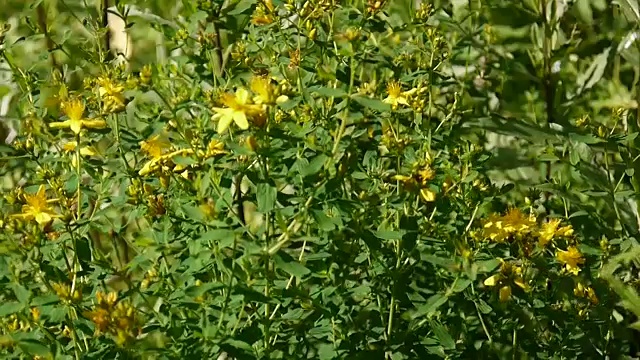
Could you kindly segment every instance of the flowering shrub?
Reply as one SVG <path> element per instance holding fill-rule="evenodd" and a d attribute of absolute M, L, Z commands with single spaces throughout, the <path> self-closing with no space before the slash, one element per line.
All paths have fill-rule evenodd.
<path fill-rule="evenodd" d="M 594 40 L 585 25 L 599 18 L 617 41 L 636 29 L 633 5 L 548 1 L 424 2 L 415 9 L 412 1 L 192 1 L 140 4 L 103 1 L 97 9 L 77 0 L 22 9 L 26 17 L 9 19 L 0 36 L 0 55 L 12 76 L 10 113 L 19 135 L 2 148 L 3 192 L 0 217 L 0 353 L 15 358 L 235 358 L 384 359 L 449 358 L 621 358 L 637 345 L 637 244 L 637 134 L 640 62 L 633 63 L 632 45 L 616 49 L 616 69 L 607 72 L 608 50 L 577 49 L 581 38 Z M 125 49 L 112 41 L 116 19 L 126 28 Z M 27 45 L 42 51 L 43 57 L 26 56 Z M 533 36 L 519 36 L 519 21 Z"/>

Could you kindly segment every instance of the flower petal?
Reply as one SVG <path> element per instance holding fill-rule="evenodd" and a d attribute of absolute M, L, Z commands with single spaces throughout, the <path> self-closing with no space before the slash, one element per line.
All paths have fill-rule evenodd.
<path fill-rule="evenodd" d="M 236 124 L 240 129 L 244 130 L 248 129 L 249 126 L 247 118 L 245 114 L 246 113 L 244 113 L 240 111 L 236 111 L 233 115 L 233 119 Z"/>
<path fill-rule="evenodd" d="M 105 128 L 107 125 L 106 121 L 99 119 L 95 119 L 91 120 L 86 120 L 82 121 L 82 125 L 87 128 L 91 128 L 95 129 L 100 128 Z"/>
<path fill-rule="evenodd" d="M 485 286 L 491 286 L 489 287 L 496 286 L 500 280 L 501 276 L 500 274 L 495 274 L 490 277 L 484 280 L 484 282 L 483 282 Z"/>
<path fill-rule="evenodd" d="M 72 120 L 74 119 L 70 120 L 69 128 L 76 134 L 79 134 L 81 131 L 83 123 L 82 120 Z"/>
<path fill-rule="evenodd" d="M 248 103 L 250 94 L 249 93 L 246 89 L 242 88 L 241 88 L 236 91 L 236 101 L 239 105 L 240 104 L 244 105 Z"/>
<path fill-rule="evenodd" d="M 64 120 L 66 121 L 58 122 L 53 122 L 49 124 L 49 127 L 52 128 L 69 128 L 70 126 L 70 120 Z"/>
<path fill-rule="evenodd" d="M 224 114 L 219 117 L 218 122 L 217 131 L 219 134 L 224 132 L 226 131 L 233 120 L 233 115 L 231 114 Z"/>

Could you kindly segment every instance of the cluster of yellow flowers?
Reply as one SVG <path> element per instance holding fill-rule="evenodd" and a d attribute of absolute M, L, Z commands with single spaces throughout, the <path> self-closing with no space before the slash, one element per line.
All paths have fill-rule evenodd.
<path fill-rule="evenodd" d="M 537 225 L 535 217 L 532 213 L 529 216 L 525 215 L 518 209 L 509 209 L 506 214 L 502 215 L 498 214 L 491 214 L 485 222 L 484 225 L 484 236 L 495 242 L 503 242 L 507 240 L 521 236 L 528 235 L 531 231 Z"/>
<path fill-rule="evenodd" d="M 403 92 L 401 84 L 397 81 L 391 80 L 387 85 L 387 96 L 382 101 L 387 104 L 391 105 L 392 109 L 395 110 L 401 105 L 407 106 L 411 107 L 414 111 L 421 111 L 424 107 L 427 98 L 424 93 L 428 90 L 426 87 L 420 86 L 415 87 Z"/>
<path fill-rule="evenodd" d="M 415 189 L 419 189 L 420 196 L 425 202 L 434 202 L 437 194 L 428 187 L 430 181 L 435 178 L 435 170 L 428 164 L 416 168 L 414 172 L 410 175 L 400 175 L 400 174 L 393 176 L 393 179 L 401 182 L 411 190 Z"/>
<path fill-rule="evenodd" d="M 502 243 L 509 242 L 527 249 L 525 256 L 530 253 L 531 243 L 535 244 L 544 251 L 551 243 L 555 251 L 555 259 L 562 264 L 562 271 L 569 274 L 578 275 L 581 270 L 581 266 L 585 263 L 585 258 L 576 245 L 575 239 L 572 239 L 573 229 L 570 224 L 563 226 L 560 219 L 548 219 L 540 225 L 533 214 L 526 215 L 516 208 L 512 208 L 503 215 L 497 214 L 490 215 L 484 222 L 481 237 L 496 243 Z M 500 287 L 499 295 L 500 301 L 506 301 L 511 297 L 511 285 L 514 284 L 526 291 L 530 289 L 524 278 L 524 271 L 521 264 L 501 260 L 502 264 L 499 273 L 493 275 L 484 280 L 484 285 L 490 287 Z M 578 283 L 574 292 L 576 296 L 588 299 L 594 305 L 599 303 L 593 289 Z M 553 241 L 557 239 L 565 239 L 568 244 L 566 250 L 561 250 Z"/>
<path fill-rule="evenodd" d="M 585 286 L 580 282 L 578 282 L 574 289 L 574 294 L 579 297 L 584 298 L 586 298 L 591 304 L 596 305 L 600 302 L 599 301 L 597 297 L 593 288 L 589 286 Z"/>
<path fill-rule="evenodd" d="M 0 319 L 0 328 L 5 328 L 8 332 L 12 333 L 20 331 L 26 332 L 32 329 L 32 325 L 40 320 L 40 310 L 33 306 L 30 310 L 31 318 L 19 318 L 16 314 L 12 314 L 6 318 Z"/>
<path fill-rule="evenodd" d="M 101 119 L 86 119 L 83 117 L 85 110 L 85 104 L 79 99 L 71 99 L 61 103 L 61 109 L 68 118 L 67 120 L 59 122 L 55 122 L 48 124 L 52 128 L 68 128 L 78 137 L 83 129 L 96 129 L 105 128 L 107 125 L 105 121 Z"/>
<path fill-rule="evenodd" d="M 253 14 L 251 19 L 251 23 L 255 25 L 269 25 L 275 21 L 275 9 L 273 4 L 271 0 L 263 0 L 259 1 Z"/>
<path fill-rule="evenodd" d="M 114 291 L 107 294 L 101 292 L 97 292 L 96 297 L 96 304 L 92 310 L 84 313 L 84 316 L 90 319 L 96 325 L 96 334 L 108 333 L 115 336 L 117 344 L 121 345 L 136 337 L 138 332 L 139 319 L 135 308 L 127 300 L 118 301 L 117 295 Z"/>
<path fill-rule="evenodd" d="M 121 84 L 116 83 L 114 80 L 106 76 L 101 76 L 96 79 L 96 82 L 99 96 L 102 102 L 102 111 L 105 113 L 113 113 L 122 110 L 125 106 L 124 94 L 125 87 Z"/>
<path fill-rule="evenodd" d="M 501 264 L 499 273 L 493 275 L 484 280 L 484 285 L 490 287 L 499 287 L 499 297 L 500 301 L 507 301 L 511 298 L 512 290 L 511 285 L 515 285 L 528 292 L 529 286 L 524 279 L 524 272 L 522 266 L 519 266 L 512 262 L 506 262 L 500 258 Z"/>
<path fill-rule="evenodd" d="M 69 302 L 76 302 L 82 300 L 82 294 L 80 290 L 76 288 L 77 289 L 72 289 L 71 285 L 64 283 L 53 283 L 52 288 L 58 297 L 63 300 Z"/>
<path fill-rule="evenodd" d="M 254 119 L 263 122 L 268 107 L 288 100 L 287 95 L 279 95 L 276 87 L 272 84 L 271 79 L 265 76 L 256 76 L 251 81 L 250 85 L 251 93 L 244 88 L 240 88 L 236 90 L 235 94 L 229 93 L 225 93 L 220 97 L 219 102 L 225 107 L 213 107 L 214 113 L 212 120 L 218 120 L 217 133 L 223 133 L 228 129 L 232 122 L 236 124 L 240 129 L 245 130 L 249 127 L 249 119 Z"/>
<path fill-rule="evenodd" d="M 24 193 L 23 195 L 25 203 L 22 208 L 22 213 L 11 215 L 16 218 L 21 218 L 25 220 L 35 220 L 40 226 L 44 227 L 51 223 L 53 219 L 60 216 L 55 212 L 51 206 L 51 204 L 56 202 L 56 199 L 48 199 L 44 185 L 40 185 L 38 191 L 32 195 Z"/>
<path fill-rule="evenodd" d="M 149 174 L 159 169 L 162 169 L 168 171 L 170 167 L 176 172 L 184 172 L 184 168 L 173 164 L 172 158 L 179 155 L 185 155 L 194 153 L 192 149 L 185 149 L 171 150 L 171 144 L 163 134 L 157 134 L 140 143 L 142 151 L 147 154 L 150 159 L 139 171 L 139 175 L 144 176 Z"/>
<path fill-rule="evenodd" d="M 483 232 L 483 236 L 495 242 L 500 243 L 511 240 L 516 240 L 524 244 L 533 239 L 537 239 L 537 243 L 540 248 L 544 248 L 556 238 L 569 238 L 573 233 L 573 229 L 571 225 L 561 226 L 561 219 L 550 219 L 540 225 L 533 214 L 525 215 L 518 208 L 509 209 L 505 215 L 493 214 L 484 222 Z M 564 270 L 572 274 L 577 275 L 580 271 L 579 265 L 584 264 L 584 258 L 576 246 L 572 245 L 565 250 L 558 249 L 556 255 L 557 260 L 563 264 Z"/>
<path fill-rule="evenodd" d="M 140 143 L 142 151 L 147 155 L 149 159 L 139 171 L 139 175 L 145 176 L 160 170 L 167 172 L 168 171 L 179 173 L 182 177 L 187 178 L 189 173 L 187 167 L 174 163 L 172 159 L 177 156 L 194 154 L 196 152 L 192 149 L 174 149 L 165 134 L 157 134 Z M 208 145 L 206 151 L 198 150 L 197 154 L 202 157 L 207 158 L 226 153 L 223 143 L 213 138 Z"/>

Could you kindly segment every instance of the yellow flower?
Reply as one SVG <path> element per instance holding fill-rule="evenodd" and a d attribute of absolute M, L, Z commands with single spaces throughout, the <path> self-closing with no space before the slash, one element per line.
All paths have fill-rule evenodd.
<path fill-rule="evenodd" d="M 285 95 L 278 96 L 276 99 L 276 93 L 275 88 L 272 84 L 270 79 L 265 76 L 254 76 L 250 83 L 250 88 L 254 95 L 253 101 L 257 104 L 262 105 L 268 105 L 279 104 L 284 102 L 288 100 L 288 97 Z"/>
<path fill-rule="evenodd" d="M 585 290 L 585 295 L 593 305 L 597 305 L 599 302 L 594 290 L 592 287 L 587 287 Z"/>
<path fill-rule="evenodd" d="M 574 289 L 574 295 L 578 296 L 579 297 L 587 298 L 593 305 L 598 305 L 599 301 L 597 297 L 593 288 L 589 286 L 585 287 L 582 283 L 579 282 Z"/>
<path fill-rule="evenodd" d="M 141 149 L 151 158 L 139 171 L 139 175 L 144 176 L 161 168 L 169 169 L 170 164 L 173 157 L 180 155 L 193 153 L 193 149 L 182 149 L 169 152 L 171 144 L 161 135 L 155 135 L 149 139 L 141 142 Z M 174 171 L 182 171 L 185 169 L 180 166 L 174 166 Z"/>
<path fill-rule="evenodd" d="M 559 227 L 561 221 L 558 219 L 552 219 L 545 223 L 544 223 L 538 233 L 539 246 L 544 247 L 555 237 L 558 236 L 570 236 L 573 232 L 571 225 Z"/>
<path fill-rule="evenodd" d="M 511 287 L 507 285 L 500 288 L 499 293 L 499 298 L 501 302 L 505 302 L 509 300 L 511 296 L 512 292 Z"/>
<path fill-rule="evenodd" d="M 511 284 L 513 284 L 528 292 L 529 287 L 524 280 L 522 267 L 510 264 L 501 260 L 502 262 L 499 274 L 495 274 L 484 280 L 483 285 L 490 287 L 500 286 L 499 295 L 500 301 L 506 301 L 510 299 L 512 293 Z"/>
<path fill-rule="evenodd" d="M 270 79 L 265 76 L 256 76 L 251 79 L 250 86 L 251 90 L 255 95 L 253 99 L 256 104 L 271 104 L 275 102 L 274 95 L 273 87 L 271 83 Z"/>
<path fill-rule="evenodd" d="M 55 282 L 57 283 L 52 283 L 51 287 L 58 297 L 64 300 L 69 301 L 78 301 L 82 299 L 82 294 L 80 290 L 76 288 L 72 294 L 70 284 Z"/>
<path fill-rule="evenodd" d="M 493 241 L 502 242 L 506 240 L 512 236 L 521 235 L 530 231 L 536 224 L 535 217 L 532 215 L 526 216 L 518 209 L 514 208 L 509 210 L 505 215 L 500 216 L 493 214 L 485 221 L 484 228 L 484 234 Z"/>
<path fill-rule="evenodd" d="M 508 211 L 503 217 L 503 226 L 506 232 L 513 234 L 518 233 L 526 232 L 532 228 L 536 225 L 535 219 L 530 216 L 525 216 L 518 208 L 513 208 Z"/>
<path fill-rule="evenodd" d="M 100 334 L 106 331 L 110 324 L 110 314 L 108 310 L 103 308 L 97 308 L 90 311 L 85 312 L 83 315 L 88 318 L 95 324 L 96 328 L 96 334 Z"/>
<path fill-rule="evenodd" d="M 224 148 L 224 143 L 221 142 L 215 139 L 212 139 L 208 145 L 207 148 L 206 154 L 204 154 L 208 157 L 211 157 L 226 153 L 226 151 Z"/>
<path fill-rule="evenodd" d="M 151 157 L 152 159 L 156 159 L 162 156 L 170 147 L 170 142 L 163 136 L 159 134 L 153 136 L 147 140 L 140 143 L 141 147 L 141 150 Z"/>
<path fill-rule="evenodd" d="M 395 81 L 390 81 L 387 86 L 387 91 L 388 95 L 383 101 L 383 102 L 391 105 L 393 109 L 397 108 L 399 104 L 406 105 L 408 106 L 408 97 L 414 93 L 417 89 L 413 89 L 408 91 L 402 92 L 401 87 L 399 83 Z"/>
<path fill-rule="evenodd" d="M 502 217 L 497 214 L 491 214 L 485 222 L 484 225 L 484 232 L 485 236 L 489 237 L 492 241 L 501 242 L 505 241 L 509 235 L 503 228 L 503 222 Z"/>
<path fill-rule="evenodd" d="M 85 146 L 80 148 L 80 154 L 83 156 L 95 156 L 96 152 L 94 148 L 89 146 Z M 77 142 L 75 141 L 65 143 L 62 147 L 62 149 L 66 152 L 72 152 L 76 150 L 77 146 Z"/>
<path fill-rule="evenodd" d="M 226 107 L 222 108 L 216 107 L 212 108 L 216 112 L 211 119 L 218 120 L 217 132 L 221 133 L 227 130 L 231 123 L 235 122 L 240 129 L 245 130 L 249 128 L 248 117 L 258 115 L 262 113 L 263 109 L 261 106 L 250 103 L 249 92 L 245 89 L 240 88 L 236 91 L 235 95 L 228 93 L 222 94 L 221 101 Z"/>
<path fill-rule="evenodd" d="M 35 195 L 24 194 L 26 204 L 22 206 L 22 214 L 15 214 L 12 216 L 23 218 L 28 220 L 33 219 L 40 225 L 47 225 L 55 218 L 60 216 L 53 211 L 49 204 L 56 200 L 48 200 L 46 194 L 44 185 L 41 185 Z"/>
<path fill-rule="evenodd" d="M 403 175 L 397 174 L 392 177 L 392 179 L 402 182 L 406 184 L 412 183 L 415 182 L 412 176 Z"/>
<path fill-rule="evenodd" d="M 557 251 L 556 258 L 565 266 L 563 266 L 566 271 L 573 274 L 573 275 L 577 275 L 581 270 L 579 266 L 580 264 L 584 264 L 585 260 L 579 250 L 574 246 L 569 246 L 566 251 L 560 250 Z"/>
<path fill-rule="evenodd" d="M 35 322 L 39 321 L 41 313 L 39 309 L 36 307 L 32 307 L 31 306 L 30 311 L 32 318 Z"/>
<path fill-rule="evenodd" d="M 85 108 L 84 104 L 79 98 L 65 102 L 63 102 L 61 106 L 62 110 L 67 116 L 69 119 L 61 122 L 54 122 L 50 124 L 50 128 L 68 128 L 76 134 L 79 134 L 83 128 L 92 129 L 102 128 L 106 127 L 106 122 L 103 120 L 97 120 L 83 119 L 83 115 Z"/>
<path fill-rule="evenodd" d="M 435 171 L 428 165 L 419 170 L 417 174 L 420 181 L 423 186 L 426 186 L 427 183 L 435 177 Z"/>
<path fill-rule="evenodd" d="M 109 113 L 115 112 L 121 110 L 124 106 L 124 98 L 123 94 L 124 90 L 124 86 L 120 85 L 116 85 L 111 79 L 105 76 L 100 76 L 96 81 L 98 87 L 98 91 L 99 95 L 102 99 L 103 105 L 103 111 Z"/>
<path fill-rule="evenodd" d="M 117 301 L 118 296 L 116 292 L 110 292 L 106 294 L 100 291 L 99 290 L 96 294 L 96 298 L 98 305 L 102 307 L 109 308 L 113 307 Z"/>
<path fill-rule="evenodd" d="M 77 165 L 77 153 L 75 152 L 77 147 L 77 141 L 71 141 L 73 142 L 68 142 L 63 145 L 62 149 L 66 152 L 71 153 L 71 162 L 74 167 L 78 166 Z M 94 148 L 89 146 L 85 146 L 80 148 L 80 156 L 94 156 L 97 154 Z"/>
<path fill-rule="evenodd" d="M 424 188 L 420 190 L 420 194 L 423 200 L 427 202 L 434 202 L 436 198 L 436 193 L 427 188 Z"/>
<path fill-rule="evenodd" d="M 271 0 L 263 0 L 258 3 L 258 5 L 252 17 L 251 22 L 255 25 L 267 25 L 273 23 L 274 19 L 273 13 L 274 11 L 274 7 Z"/>

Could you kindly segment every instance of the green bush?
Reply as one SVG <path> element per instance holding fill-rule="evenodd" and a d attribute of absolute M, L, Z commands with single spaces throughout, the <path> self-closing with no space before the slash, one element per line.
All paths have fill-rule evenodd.
<path fill-rule="evenodd" d="M 160 1 L 62 1 L 9 2 L 0 41 L 4 77 L 0 77 L 1 114 L 6 128 L 14 127 L 19 135 L 2 146 L 3 196 L 0 200 L 0 352 L 7 358 L 169 359 L 264 358 L 300 359 L 547 358 L 622 358 L 638 349 L 638 226 L 640 86 L 640 12 L 637 0 L 606 2 L 602 0 L 436 1 L 415 6 L 413 1 Z"/>

